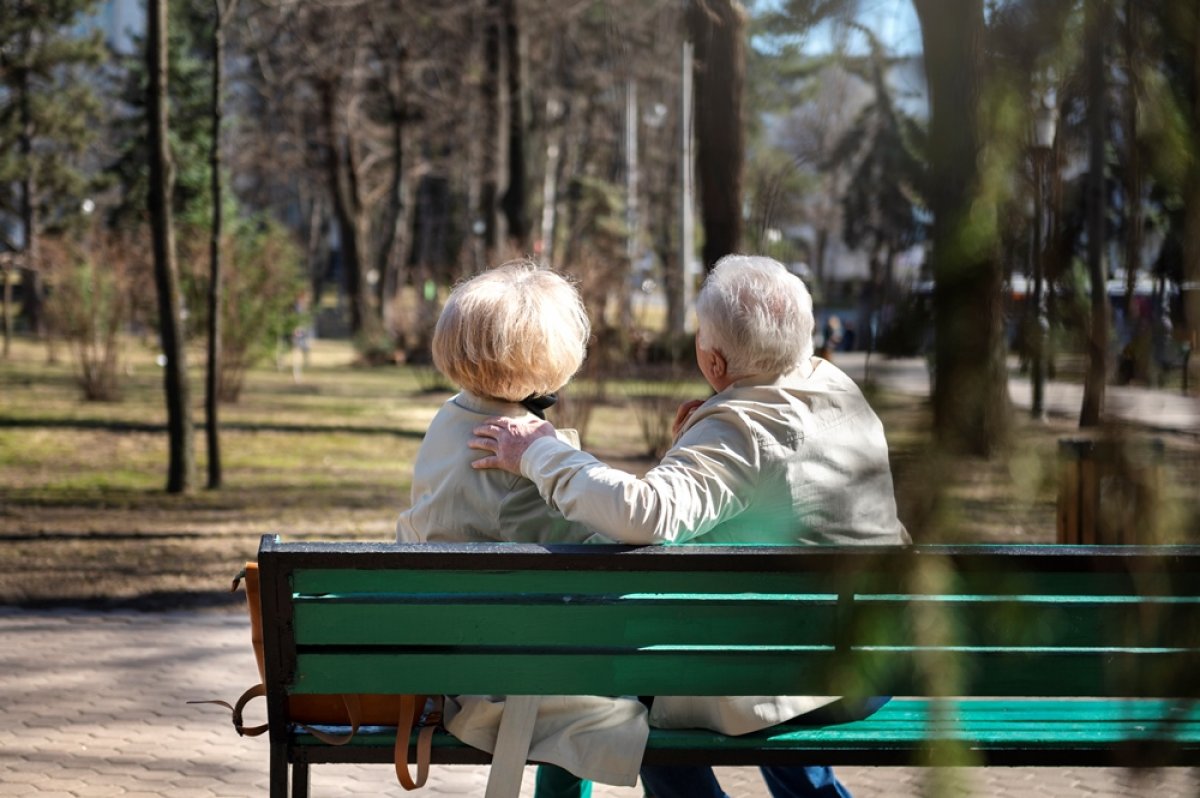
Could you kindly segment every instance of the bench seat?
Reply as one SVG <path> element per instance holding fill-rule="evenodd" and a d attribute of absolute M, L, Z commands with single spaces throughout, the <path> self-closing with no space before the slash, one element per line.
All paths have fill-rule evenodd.
<path fill-rule="evenodd" d="M 1159 766 L 1192 765 L 1200 754 L 1200 704 L 1157 700 L 1047 700 L 969 699 L 936 702 L 917 698 L 896 698 L 866 720 L 826 727 L 782 725 L 761 732 L 735 737 L 699 730 L 651 730 L 645 762 L 656 764 L 687 764 L 698 760 L 725 766 L 758 764 L 911 765 L 934 745 L 943 746 L 937 753 L 941 764 L 953 763 L 956 746 L 963 765 L 1032 766 L 1063 763 L 1064 757 L 1079 765 L 1113 765 L 1113 746 L 1129 746 L 1131 755 L 1146 756 L 1143 744 L 1153 744 Z M 362 750 L 352 755 L 348 749 L 331 749 L 299 729 L 292 744 L 312 763 L 322 762 L 321 751 L 329 752 L 335 761 L 390 762 L 395 736 L 393 727 L 362 727 L 350 746 Z M 440 731 L 433 739 L 433 762 L 445 764 L 487 764 L 491 757 Z M 344 735 L 349 727 L 319 726 L 322 731 Z"/>
<path fill-rule="evenodd" d="M 285 795 L 288 764 L 294 765 L 294 796 L 306 796 L 310 763 L 392 761 L 395 729 L 364 729 L 345 747 L 325 745 L 290 722 L 288 696 L 345 693 L 535 695 L 900 695 L 867 720 L 827 727 L 780 726 L 738 738 L 696 730 L 652 731 L 644 762 L 658 764 L 762 765 L 771 764 L 1117 766 L 1200 765 L 1200 546 L 1036 546 L 786 547 L 712 546 L 653 547 L 448 544 L 284 543 L 268 536 L 260 547 L 268 714 L 271 728 L 273 798 Z M 518 793 L 525 746 L 515 757 L 500 756 L 487 789 L 498 797 Z M 432 758 L 439 763 L 486 763 L 491 758 L 440 733 Z M 530 700 L 511 701 L 504 717 L 529 717 Z"/>

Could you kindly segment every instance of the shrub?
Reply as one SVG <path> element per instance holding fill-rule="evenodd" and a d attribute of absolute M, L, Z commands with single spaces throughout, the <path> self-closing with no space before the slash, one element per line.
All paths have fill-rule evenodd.
<path fill-rule="evenodd" d="M 261 219 L 234 221 L 225 240 L 222 279 L 221 357 L 217 382 L 219 399 L 224 402 L 237 402 L 242 389 L 246 370 L 274 352 L 279 341 L 291 339 L 295 328 L 312 323 L 302 310 L 300 300 L 306 288 L 300 252 L 288 233 L 279 224 Z M 181 266 L 182 280 L 188 316 L 188 334 L 202 339 L 207 330 L 209 284 L 211 278 L 207 231 L 194 229 L 187 234 Z"/>
<path fill-rule="evenodd" d="M 133 235 L 102 231 L 90 236 L 86 246 L 80 243 L 61 240 L 46 242 L 45 257 L 51 288 L 46 305 L 52 327 L 66 340 L 74 357 L 77 380 L 85 399 L 91 401 L 118 401 L 121 395 L 121 332 L 130 321 L 134 290 L 140 275 L 137 238 Z"/>

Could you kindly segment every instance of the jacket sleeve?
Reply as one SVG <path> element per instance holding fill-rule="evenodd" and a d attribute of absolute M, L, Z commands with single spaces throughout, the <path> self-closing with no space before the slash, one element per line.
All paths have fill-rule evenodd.
<path fill-rule="evenodd" d="M 644 478 L 605 465 L 593 456 L 548 437 L 536 441 L 526 451 L 521 462 L 522 474 L 536 484 L 543 499 L 569 520 L 580 523 L 617 542 L 639 545 L 683 543 L 700 536 L 742 511 L 757 464 L 757 448 L 748 432 L 713 419 L 694 425 Z"/>

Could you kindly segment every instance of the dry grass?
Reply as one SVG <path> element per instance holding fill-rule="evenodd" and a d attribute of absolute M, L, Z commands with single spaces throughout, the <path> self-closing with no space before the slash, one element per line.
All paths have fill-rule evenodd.
<path fill-rule="evenodd" d="M 170 497 L 163 492 L 167 458 L 160 372 L 148 350 L 130 342 L 123 403 L 83 403 L 67 363 L 47 364 L 45 348 L 18 340 L 11 357 L 0 366 L 0 603 L 126 605 L 144 608 L 226 605 L 236 600 L 224 592 L 241 562 L 253 557 L 260 534 L 334 539 L 390 539 L 397 512 L 408 504 L 412 462 L 425 427 L 448 392 L 427 392 L 420 372 L 402 367 L 367 369 L 354 366 L 348 345 L 318 340 L 300 382 L 269 364 L 251 371 L 240 404 L 221 407 L 224 489 Z M 882 393 L 872 398 L 890 435 L 900 511 L 916 540 L 1052 542 L 1055 533 L 1056 441 L 1076 432 L 1067 422 L 1022 426 L 1012 455 L 993 462 L 973 461 L 939 464 L 928 454 L 928 413 L 922 400 Z M 624 390 L 613 390 L 593 408 L 588 444 L 603 459 L 637 473 L 647 469 L 646 444 Z M 1163 478 L 1164 527 L 1195 541 L 1198 449 L 1195 439 L 1167 437 Z M 200 357 L 192 361 L 196 419 L 203 422 Z M 205 465 L 203 430 L 197 429 L 198 481 L 203 484 Z"/>

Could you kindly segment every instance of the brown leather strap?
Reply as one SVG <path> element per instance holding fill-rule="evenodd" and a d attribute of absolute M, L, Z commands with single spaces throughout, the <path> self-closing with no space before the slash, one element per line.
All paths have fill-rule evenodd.
<path fill-rule="evenodd" d="M 253 698 L 264 697 L 266 693 L 265 685 L 260 683 L 246 690 L 233 705 L 221 700 L 189 701 L 188 704 L 215 704 L 231 710 L 233 725 L 239 736 L 258 736 L 269 730 L 269 723 L 247 728 L 243 721 L 243 709 Z M 348 734 L 342 735 L 334 735 L 301 723 L 296 724 L 324 744 L 338 746 L 348 744 L 356 734 L 361 724 L 361 705 L 358 695 L 344 693 L 341 697 L 351 728 Z"/>
<path fill-rule="evenodd" d="M 258 736 L 266 732 L 269 728 L 268 723 L 248 728 L 244 725 L 242 712 L 247 703 L 255 698 L 265 696 L 265 685 L 260 683 L 246 690 L 237 700 L 234 705 L 222 700 L 187 701 L 188 704 L 213 704 L 225 707 L 231 711 L 233 724 L 239 736 Z"/>
<path fill-rule="evenodd" d="M 395 770 L 399 782 L 405 790 L 417 790 L 427 782 L 430 767 L 432 739 L 441 716 L 440 697 L 434 697 L 435 706 L 427 719 L 430 724 L 419 728 L 415 754 L 417 770 L 415 778 L 410 772 L 409 745 L 413 728 L 418 726 L 425 708 L 427 696 L 403 695 L 400 699 L 400 710 L 397 725 L 394 752 Z M 250 701 L 266 694 L 265 685 L 260 683 L 246 690 L 233 705 L 221 700 L 189 701 L 188 704 L 216 704 L 231 710 L 234 727 L 240 736 L 258 736 L 268 731 L 269 723 L 247 728 L 243 721 L 243 710 Z M 351 729 L 346 735 L 333 735 L 305 724 L 296 724 L 324 744 L 336 746 L 347 745 L 360 729 L 362 714 L 360 697 L 355 694 L 341 694 Z"/>
<path fill-rule="evenodd" d="M 318 740 L 328 745 L 339 746 L 348 744 L 356 735 L 361 724 L 361 704 L 358 694 L 341 694 L 340 697 L 346 710 L 351 729 L 346 735 L 334 735 L 324 732 L 305 724 L 299 723 L 298 725 Z"/>
<path fill-rule="evenodd" d="M 419 729 L 416 745 L 416 757 L 417 773 L 415 779 L 410 772 L 409 743 L 413 727 L 418 724 L 425 707 L 426 697 L 419 695 L 402 695 L 400 706 L 400 715 L 397 725 L 394 753 L 395 769 L 398 781 L 405 790 L 414 790 L 423 786 L 427 781 L 431 757 L 431 745 L 436 723 L 440 718 L 440 707 L 435 707 L 434 714 L 438 715 L 428 719 L 434 722 Z"/>
<path fill-rule="evenodd" d="M 412 730 L 418 719 L 417 714 L 420 710 L 416 707 L 416 697 L 411 695 L 402 695 L 400 701 L 399 717 L 397 723 L 394 751 L 394 765 L 397 778 L 403 788 L 410 791 L 422 786 L 427 778 L 428 761 L 423 769 L 418 758 L 418 771 L 415 780 L 409 771 L 408 748 Z"/>

